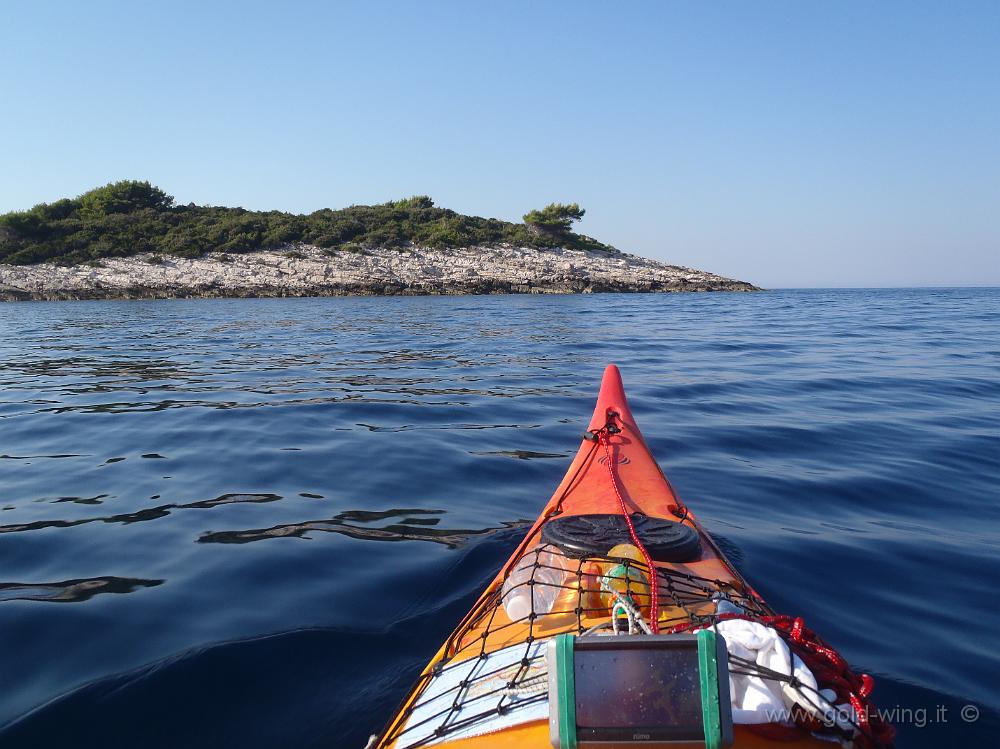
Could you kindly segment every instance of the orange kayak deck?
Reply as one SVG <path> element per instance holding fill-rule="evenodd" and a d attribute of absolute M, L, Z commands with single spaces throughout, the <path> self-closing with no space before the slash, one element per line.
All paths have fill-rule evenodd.
<path fill-rule="evenodd" d="M 526 646 L 516 678 L 527 677 L 538 660 L 538 644 L 560 633 L 578 633 L 609 620 L 608 609 L 586 605 L 595 592 L 588 587 L 583 558 L 549 612 L 512 621 L 504 608 L 501 589 L 510 572 L 547 547 L 541 532 L 549 521 L 575 516 L 622 513 L 613 486 L 605 446 L 596 440 L 584 439 L 562 482 L 518 548 L 428 664 L 413 689 L 373 746 L 385 749 L 435 745 L 469 748 L 499 745 L 539 749 L 550 746 L 548 719 L 523 720 L 493 731 L 485 724 L 486 733 L 470 736 L 470 718 L 449 722 L 459 709 L 462 692 L 470 687 L 467 679 L 443 700 L 442 694 L 431 697 L 428 687 L 446 669 L 469 667 L 473 659 L 487 660 L 516 646 Z M 612 422 L 620 431 L 607 437 L 619 490 L 629 512 L 687 526 L 697 533 L 701 551 L 684 562 L 655 562 L 659 588 L 659 630 L 698 623 L 700 617 L 715 612 L 713 597 L 719 594 L 761 616 L 773 613 L 730 563 L 696 518 L 680 501 L 649 450 L 629 408 L 618 368 L 613 365 L 607 367 L 589 429 L 592 433 Z M 736 725 L 734 747 L 830 747 L 830 743 L 800 732 L 781 741 L 767 739 Z M 498 688 L 484 703 L 495 714 L 504 715 L 506 695 Z M 650 595 L 641 590 L 631 596 L 648 616 Z M 443 709 L 428 712 L 426 702 L 438 699 Z M 542 708 L 545 696 L 533 696 L 535 713 Z M 518 702 L 507 700 L 512 716 Z M 640 562 L 635 567 L 648 571 Z"/>

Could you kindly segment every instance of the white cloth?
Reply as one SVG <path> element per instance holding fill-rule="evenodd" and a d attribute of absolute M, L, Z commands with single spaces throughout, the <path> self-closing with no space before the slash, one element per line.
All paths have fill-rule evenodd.
<path fill-rule="evenodd" d="M 754 724 L 791 721 L 791 709 L 797 705 L 823 720 L 832 720 L 843 727 L 851 727 L 848 718 L 855 717 L 849 705 L 833 706 L 830 701 L 836 697 L 830 690 L 817 691 L 818 687 L 815 677 L 805 664 L 791 652 L 776 630 L 759 623 L 738 619 L 731 619 L 717 623 L 712 629 L 724 637 L 730 655 L 754 663 L 765 669 L 785 675 L 794 676 L 802 686 L 793 687 L 785 680 L 770 679 L 731 671 L 753 671 L 730 661 L 730 691 L 734 724 Z"/>

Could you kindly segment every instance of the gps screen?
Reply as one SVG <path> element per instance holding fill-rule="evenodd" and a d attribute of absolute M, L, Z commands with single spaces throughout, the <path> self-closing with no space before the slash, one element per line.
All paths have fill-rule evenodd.
<path fill-rule="evenodd" d="M 574 654 L 575 696 L 577 729 L 580 736 L 631 739 L 647 732 L 651 737 L 700 739 L 704 737 L 698 653 L 697 648 L 673 648 L 588 649 L 578 648 Z"/>

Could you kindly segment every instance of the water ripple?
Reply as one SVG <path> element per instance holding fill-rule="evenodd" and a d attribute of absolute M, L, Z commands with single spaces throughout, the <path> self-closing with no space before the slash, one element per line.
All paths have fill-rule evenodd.
<path fill-rule="evenodd" d="M 34 583 L 0 582 L 0 602 L 20 600 L 29 601 L 66 602 L 83 602 L 103 593 L 114 593 L 119 594 L 130 593 L 139 589 L 152 587 L 162 584 L 163 580 L 136 579 L 105 576 L 94 578 L 67 580 L 58 582 Z"/>
<path fill-rule="evenodd" d="M 999 661 L 988 603 L 1000 566 L 1000 291 L 985 289 L 782 291 L 763 294 L 136 301 L 0 305 L 0 673 L 1 746 L 215 746 L 221 741 L 246 747 L 363 745 L 518 541 L 561 478 L 589 417 L 601 371 L 609 360 L 621 365 L 636 417 L 676 488 L 714 533 L 719 544 L 777 609 L 801 615 L 852 661 L 876 674 L 876 702 L 915 709 L 975 702 L 984 712 L 980 723 L 937 729 L 901 725 L 900 746 L 989 745 L 1000 727 Z"/>
<path fill-rule="evenodd" d="M 407 510 L 391 510 L 375 513 L 352 511 L 339 514 L 333 518 L 278 525 L 267 528 L 223 531 L 205 533 L 197 540 L 202 543 L 240 544 L 275 538 L 309 538 L 308 533 L 316 531 L 338 533 L 357 539 L 373 541 L 428 541 L 441 544 L 453 549 L 461 546 L 473 537 L 508 529 L 528 526 L 530 521 L 508 522 L 496 528 L 454 529 L 426 527 L 440 522 L 440 518 L 416 518 L 410 516 L 418 514 L 437 514 L 445 511 L 414 508 Z M 347 521 L 372 522 L 402 516 L 399 522 L 379 527 L 369 527 L 353 524 Z"/>
<path fill-rule="evenodd" d="M 166 504 L 148 508 L 133 512 L 117 514 L 109 516 L 90 517 L 67 520 L 42 520 L 19 524 L 0 525 L 0 533 L 10 533 L 39 530 L 50 528 L 67 528 L 96 522 L 107 523 L 121 523 L 126 524 L 153 520 L 169 516 L 172 510 L 185 509 L 208 509 L 232 503 L 256 503 L 273 502 L 283 498 L 278 494 L 226 494 L 213 499 L 197 501 L 183 504 Z M 100 504 L 98 500 L 108 495 L 98 495 L 94 498 L 61 498 L 55 501 L 69 501 L 84 504 Z"/>

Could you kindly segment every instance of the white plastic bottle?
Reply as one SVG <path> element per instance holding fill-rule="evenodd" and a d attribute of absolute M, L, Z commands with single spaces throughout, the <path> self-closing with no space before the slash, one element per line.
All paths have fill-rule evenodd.
<path fill-rule="evenodd" d="M 746 614 L 745 609 L 732 601 L 721 592 L 712 597 L 716 605 L 716 613 L 721 615 L 724 614 Z"/>
<path fill-rule="evenodd" d="M 526 620 L 533 610 L 537 617 L 551 612 L 556 599 L 564 589 L 568 575 L 568 560 L 556 550 L 531 550 L 521 558 L 504 583 L 501 593 L 503 605 L 508 616 L 513 621 Z"/>

